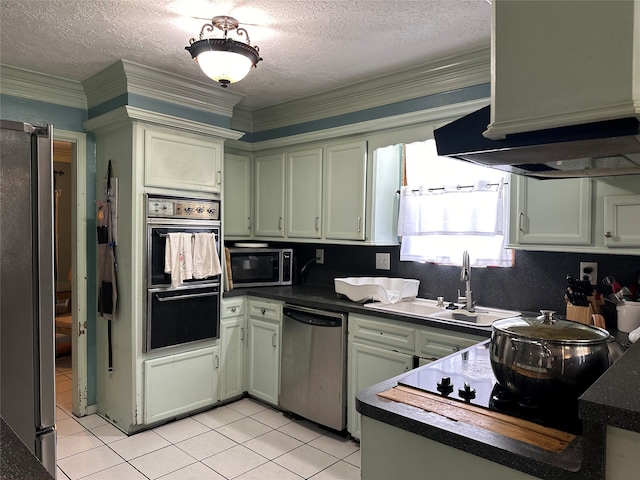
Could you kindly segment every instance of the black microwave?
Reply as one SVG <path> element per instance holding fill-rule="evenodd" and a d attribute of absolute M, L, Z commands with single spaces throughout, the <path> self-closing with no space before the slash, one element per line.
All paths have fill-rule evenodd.
<path fill-rule="evenodd" d="M 293 250 L 286 248 L 238 248 L 229 248 L 230 253 L 231 275 L 234 287 L 245 287 L 291 285 L 293 278 Z"/>

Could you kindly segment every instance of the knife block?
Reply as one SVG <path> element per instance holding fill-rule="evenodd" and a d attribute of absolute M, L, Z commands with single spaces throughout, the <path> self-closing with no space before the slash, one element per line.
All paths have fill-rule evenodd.
<path fill-rule="evenodd" d="M 572 304 L 566 299 L 567 303 L 566 314 L 566 319 L 576 321 L 584 324 L 591 325 L 592 323 L 591 316 L 594 314 L 600 314 L 602 305 L 604 304 L 604 300 L 600 294 L 595 294 L 597 295 L 587 297 L 589 304 L 588 306 L 577 306 Z"/>

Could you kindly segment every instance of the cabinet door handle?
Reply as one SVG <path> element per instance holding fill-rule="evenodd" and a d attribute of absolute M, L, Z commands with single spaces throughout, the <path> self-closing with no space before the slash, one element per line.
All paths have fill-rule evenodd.
<path fill-rule="evenodd" d="M 241 334 L 240 332 L 240 340 L 243 341 L 244 341 L 244 327 L 241 327 L 240 330 Z"/>
<path fill-rule="evenodd" d="M 358 233 L 362 231 L 362 217 L 358 217 L 357 220 L 356 224 L 357 230 Z"/>
<path fill-rule="evenodd" d="M 281 230 L 282 230 L 282 217 L 279 217 L 278 224 L 278 229 Z"/>
<path fill-rule="evenodd" d="M 222 182 L 222 175 L 221 171 L 217 171 L 216 174 L 216 182 L 219 186 Z"/>
<path fill-rule="evenodd" d="M 613 236 L 611 232 L 610 231 L 606 231 L 608 232 L 605 232 L 605 238 L 612 238 Z"/>
<path fill-rule="evenodd" d="M 319 229 L 319 217 L 315 217 L 315 230 L 318 231 Z"/>
<path fill-rule="evenodd" d="M 275 348 L 277 346 L 276 341 L 276 335 L 275 332 L 272 336 L 272 346 Z"/>
<path fill-rule="evenodd" d="M 247 217 L 247 229 L 250 230 L 251 230 L 251 217 Z"/>
<path fill-rule="evenodd" d="M 520 212 L 522 213 L 519 213 L 518 227 L 521 232 L 525 233 L 524 225 L 525 221 L 526 218 L 524 213 Z"/>
<path fill-rule="evenodd" d="M 217 355 L 215 356 L 215 360 L 214 364 L 216 369 L 220 368 L 219 367 L 219 356 Z"/>

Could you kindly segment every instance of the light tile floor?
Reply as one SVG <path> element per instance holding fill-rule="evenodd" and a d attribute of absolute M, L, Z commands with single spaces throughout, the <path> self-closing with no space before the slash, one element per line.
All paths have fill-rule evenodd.
<path fill-rule="evenodd" d="M 326 480 L 360 480 L 360 453 L 359 444 L 336 435 L 308 421 L 287 418 L 280 412 L 257 401 L 247 398 L 131 436 L 126 435 L 96 414 L 78 418 L 71 413 L 71 378 L 70 357 L 62 357 L 56 361 L 57 411 L 57 480 L 77 479 L 98 480 L 139 480 L 152 479 L 175 480 L 222 480 L 227 479 L 250 480 L 298 480 L 303 479 Z"/>

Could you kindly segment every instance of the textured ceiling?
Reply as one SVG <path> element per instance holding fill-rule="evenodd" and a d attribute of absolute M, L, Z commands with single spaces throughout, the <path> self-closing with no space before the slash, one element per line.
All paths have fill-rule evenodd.
<path fill-rule="evenodd" d="M 213 16 L 232 15 L 248 30 L 252 46 L 257 44 L 264 60 L 242 81 L 232 85 L 228 89 L 245 96 L 239 105 L 252 109 L 268 106 L 318 93 L 476 49 L 490 47 L 491 6 L 487 0 L 340 0 L 329 1 L 291 0 L 217 1 L 212 0 L 0 0 L 0 63 L 73 80 L 82 81 L 121 59 L 180 75 L 196 81 L 209 82 L 184 48 L 192 36 L 197 38 L 203 24 Z"/>

